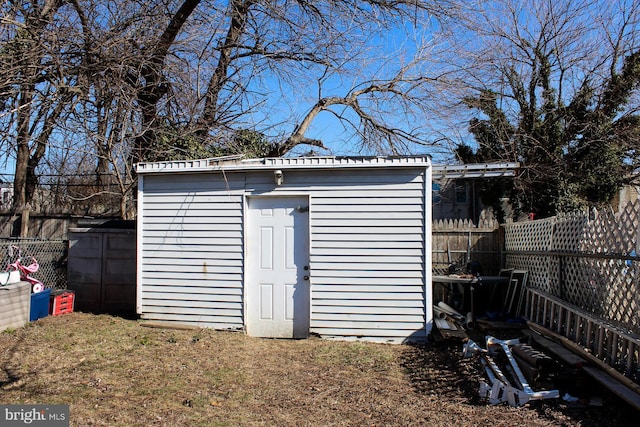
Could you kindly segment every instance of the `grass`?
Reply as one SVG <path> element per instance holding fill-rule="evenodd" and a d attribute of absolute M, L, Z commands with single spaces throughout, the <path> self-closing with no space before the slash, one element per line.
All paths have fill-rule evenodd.
<path fill-rule="evenodd" d="M 526 407 L 489 406 L 479 401 L 476 394 L 480 371 L 474 361 L 459 359 L 459 349 L 333 341 L 314 338 L 306 340 L 276 340 L 252 338 L 241 333 L 206 330 L 175 330 L 147 328 L 137 321 L 108 316 L 75 313 L 41 319 L 22 328 L 0 334 L 0 404 L 70 404 L 72 426 L 300 426 L 475 425 L 580 426 L 597 425 L 605 421 L 607 425 L 623 425 L 632 418 L 624 407 L 584 408 L 577 411 L 557 401 L 539 402 Z"/>

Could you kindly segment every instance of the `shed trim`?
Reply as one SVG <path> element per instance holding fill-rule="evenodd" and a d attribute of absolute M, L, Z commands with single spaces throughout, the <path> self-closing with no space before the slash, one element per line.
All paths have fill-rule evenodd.
<path fill-rule="evenodd" d="M 140 260 L 143 253 L 143 239 L 140 237 L 143 236 L 144 224 L 143 218 L 145 217 L 144 212 L 144 205 L 143 201 L 144 193 L 144 176 L 138 176 L 137 202 L 137 212 L 139 220 L 136 223 L 136 236 L 137 234 L 136 245 L 137 258 L 136 267 L 136 314 L 142 314 L 143 304 L 143 295 L 142 288 L 139 284 L 143 283 L 143 266 Z"/>
<path fill-rule="evenodd" d="M 432 167 L 432 180 L 445 179 L 496 177 L 513 177 L 520 164 L 513 162 L 449 165 L 433 165 L 429 155 L 401 157 L 390 156 L 386 157 L 382 156 L 340 157 L 331 156 L 325 157 L 312 157 L 243 159 L 241 155 L 202 159 L 158 162 L 142 162 L 135 165 L 136 171 L 139 175 L 154 173 L 180 173 L 210 171 L 270 170 L 282 169 L 320 169 L 390 167 L 396 168 L 409 167 Z"/>
<path fill-rule="evenodd" d="M 431 166 L 430 156 L 398 157 L 314 157 L 278 158 L 247 159 L 243 160 L 238 158 L 215 158 L 192 160 L 157 162 L 143 162 L 135 165 L 137 174 L 154 173 L 179 173 L 205 171 L 271 170 L 282 168 L 287 169 L 302 169 L 315 168 L 319 169 L 350 168 L 393 167 L 408 167 L 413 168 Z"/>

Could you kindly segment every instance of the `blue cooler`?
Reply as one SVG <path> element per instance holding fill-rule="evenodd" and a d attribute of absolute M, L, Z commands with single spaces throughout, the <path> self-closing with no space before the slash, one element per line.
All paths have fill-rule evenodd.
<path fill-rule="evenodd" d="M 43 291 L 36 293 L 32 293 L 31 296 L 30 321 L 34 321 L 41 318 L 48 316 L 49 312 L 49 306 L 51 289 L 44 289 Z"/>

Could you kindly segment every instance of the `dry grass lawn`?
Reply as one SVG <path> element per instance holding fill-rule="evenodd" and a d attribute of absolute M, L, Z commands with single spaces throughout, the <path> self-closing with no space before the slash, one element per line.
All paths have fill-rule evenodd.
<path fill-rule="evenodd" d="M 635 425 L 631 420 L 639 414 L 604 394 L 604 407 L 570 406 L 559 400 L 536 402 L 525 407 L 491 406 L 479 401 L 476 394 L 480 370 L 474 360 L 461 360 L 457 348 L 425 346 L 383 345 L 315 339 L 301 340 L 273 340 L 250 338 L 243 334 L 208 330 L 174 330 L 143 327 L 141 322 L 103 315 L 73 314 L 45 318 L 17 330 L 0 332 L 0 404 L 70 404 L 72 426 L 413 426 L 557 426 Z"/>

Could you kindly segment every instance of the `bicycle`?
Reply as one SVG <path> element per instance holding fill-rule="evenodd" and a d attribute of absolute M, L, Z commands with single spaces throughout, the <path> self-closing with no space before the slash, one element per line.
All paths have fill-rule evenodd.
<path fill-rule="evenodd" d="M 30 264 L 26 265 L 22 264 L 22 254 L 21 249 L 17 246 L 12 245 L 9 249 L 9 256 L 11 260 L 14 256 L 14 250 L 17 250 L 17 258 L 14 262 L 9 264 L 5 270 L 8 272 L 16 271 L 20 274 L 20 279 L 31 284 L 32 293 L 37 293 L 43 291 L 45 288 L 44 284 L 39 280 L 30 276 L 32 274 L 38 271 L 39 265 L 34 256 L 30 256 Z"/>

